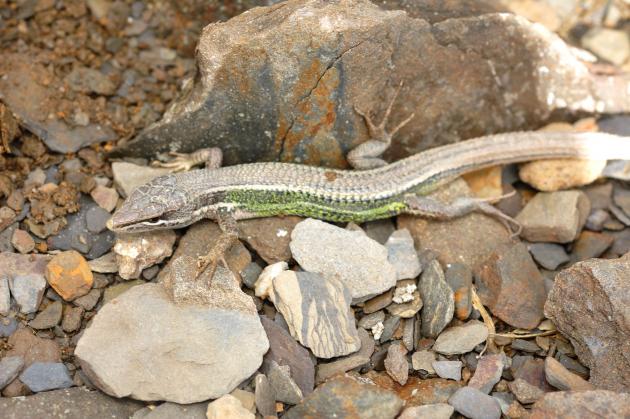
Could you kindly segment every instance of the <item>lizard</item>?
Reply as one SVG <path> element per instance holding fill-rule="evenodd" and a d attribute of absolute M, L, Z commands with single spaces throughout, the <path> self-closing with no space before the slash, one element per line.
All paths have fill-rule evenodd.
<path fill-rule="evenodd" d="M 351 166 L 360 170 L 339 170 L 291 163 L 262 162 L 220 167 L 221 151 L 215 148 L 202 150 L 191 156 L 178 155 L 178 161 L 167 165 L 175 170 L 180 166 L 186 169 L 204 158 L 208 160 L 206 168 L 161 176 L 134 190 L 107 223 L 113 232 L 130 233 L 185 227 L 203 218 L 217 221 L 223 233 L 209 254 L 198 259 L 199 274 L 211 266 L 210 278 L 219 261 L 226 266 L 224 254 L 237 239 L 236 220 L 285 215 L 295 215 L 335 222 L 363 222 L 407 214 L 442 220 L 460 217 L 474 211 L 487 214 L 501 221 L 513 234 L 518 235 L 521 229 L 519 223 L 490 204 L 492 200 L 467 197 L 458 198 L 447 205 L 426 196 L 463 174 L 491 166 L 552 158 L 615 159 L 630 160 L 630 138 L 595 132 L 516 132 L 490 135 L 430 149 L 389 164 L 379 157 L 390 146 L 393 137 L 414 115 L 407 118 L 389 132 L 385 126 L 395 99 L 395 94 L 380 123 L 376 124 L 368 113 L 355 109 L 365 120 L 371 138 L 349 152 L 347 158 Z"/>

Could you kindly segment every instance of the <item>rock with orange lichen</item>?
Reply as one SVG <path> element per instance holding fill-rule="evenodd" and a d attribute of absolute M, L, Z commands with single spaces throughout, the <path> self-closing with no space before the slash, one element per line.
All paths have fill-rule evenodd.
<path fill-rule="evenodd" d="M 93 275 L 85 259 L 78 252 L 71 250 L 55 255 L 46 268 L 46 279 L 53 289 L 66 301 L 71 301 L 88 293 L 92 287 L 93 281 Z"/>

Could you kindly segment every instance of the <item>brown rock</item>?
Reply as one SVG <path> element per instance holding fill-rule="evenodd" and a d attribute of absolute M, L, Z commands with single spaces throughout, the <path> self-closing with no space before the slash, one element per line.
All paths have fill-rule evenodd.
<path fill-rule="evenodd" d="M 56 326 L 60 321 L 62 316 L 63 308 L 61 301 L 55 301 L 50 304 L 35 317 L 35 319 L 29 322 L 29 326 L 34 329 L 42 330 L 43 329 L 48 329 Z"/>
<path fill-rule="evenodd" d="M 71 250 L 55 255 L 46 267 L 46 279 L 53 289 L 66 301 L 71 301 L 78 297 L 85 295 L 90 291 L 93 283 L 93 275 L 86 261 L 83 256 L 74 250 Z"/>
<path fill-rule="evenodd" d="M 80 327 L 82 318 L 84 311 L 83 307 L 67 307 L 63 317 L 62 324 L 62 328 L 65 332 L 70 333 L 77 331 Z"/>
<path fill-rule="evenodd" d="M 529 417 L 531 419 L 548 419 L 563 418 L 580 419 L 603 418 L 625 418 L 630 417 L 630 394 L 624 393 L 616 393 L 604 390 L 593 390 L 591 391 L 581 391 L 577 392 L 567 391 L 548 393 L 541 399 L 535 403 Z"/>
<path fill-rule="evenodd" d="M 503 246 L 494 251 L 479 269 L 477 283 L 479 296 L 483 304 L 489 308 L 493 314 L 512 326 L 527 329 L 534 329 L 543 318 L 543 308 L 546 296 L 543 279 L 525 245 L 520 243 Z"/>
<path fill-rule="evenodd" d="M 11 239 L 11 243 L 14 248 L 23 254 L 30 253 L 35 247 L 35 243 L 32 237 L 24 230 L 16 229 L 13 233 Z"/>
<path fill-rule="evenodd" d="M 462 383 L 450 380 L 439 378 L 421 379 L 415 376 L 410 376 L 406 384 L 402 386 L 397 383 L 387 374 L 371 371 L 364 375 L 380 387 L 393 391 L 405 402 L 405 407 L 418 406 L 427 404 L 446 403 L 453 393 L 462 387 Z"/>
<path fill-rule="evenodd" d="M 592 258 L 598 257 L 604 253 L 612 244 L 614 240 L 614 237 L 608 234 L 588 231 L 583 231 L 573 246 L 573 250 L 571 256 L 571 264 Z"/>
<path fill-rule="evenodd" d="M 18 135 L 19 131 L 19 127 L 17 122 L 13 115 L 10 111 L 4 104 L 0 103 L 0 154 L 10 152 L 10 144 L 13 139 Z"/>
<path fill-rule="evenodd" d="M 581 362 L 591 370 L 590 382 L 599 388 L 620 391 L 630 391 L 630 377 L 627 373 L 630 369 L 630 314 L 628 310 L 630 303 L 630 254 L 615 260 L 591 260 L 578 263 L 558 274 L 545 306 L 545 313 L 555 324 L 560 332 L 570 339 Z"/>
<path fill-rule="evenodd" d="M 492 355 L 485 355 L 479 359 L 473 376 L 468 383 L 468 386 L 475 388 L 486 394 L 489 394 L 493 388 L 495 384 L 499 382 L 503 371 L 505 360 L 505 354 L 494 354 Z"/>
<path fill-rule="evenodd" d="M 25 329 L 20 329 L 8 338 L 8 342 L 11 348 L 4 356 L 23 356 L 25 364 L 23 368 L 26 368 L 34 362 L 61 362 L 61 350 L 58 344 L 54 340 L 40 338 L 32 334 L 31 330 Z"/>
<path fill-rule="evenodd" d="M 291 216 L 285 217 L 271 217 L 260 219 L 243 220 L 238 223 L 239 238 L 247 242 L 266 263 L 271 264 L 281 261 L 289 261 L 291 254 L 289 247 L 291 237 L 291 233 L 296 224 L 303 220 L 302 218 Z"/>
<path fill-rule="evenodd" d="M 444 275 L 447 283 L 453 290 L 454 294 L 455 316 L 460 320 L 467 320 L 472 311 L 472 298 L 471 294 L 472 282 L 472 273 L 469 267 L 465 265 L 457 263 L 448 265 Z"/>
<path fill-rule="evenodd" d="M 547 382 L 557 389 L 562 390 L 582 391 L 589 390 L 595 390 L 594 386 L 576 374 L 572 373 L 562 365 L 562 364 L 552 357 L 547 357 L 545 360 L 545 375 Z"/>
<path fill-rule="evenodd" d="M 590 212 L 590 203 L 586 194 L 580 191 L 563 191 L 548 193 L 542 192 L 533 197 L 521 212 L 517 215 L 516 219 L 523 227 L 522 236 L 529 241 L 536 242 L 550 242 L 565 243 L 573 241 L 581 230 Z"/>
<path fill-rule="evenodd" d="M 369 362 L 375 348 L 375 342 L 373 338 L 368 332 L 361 328 L 359 328 L 358 333 L 361 340 L 361 348 L 357 353 L 344 357 L 342 357 L 330 363 L 318 363 L 316 379 L 317 383 L 323 382 L 333 376 L 345 372 L 363 365 Z"/>
<path fill-rule="evenodd" d="M 407 350 L 401 343 L 394 343 L 389 346 L 384 364 L 387 372 L 393 379 L 401 385 L 404 386 L 408 379 L 408 370 L 409 368 L 407 358 L 406 359 Z"/>
<path fill-rule="evenodd" d="M 392 289 L 378 296 L 372 298 L 366 301 L 363 306 L 363 312 L 366 314 L 374 313 L 386 307 L 391 304 L 393 299 L 394 289 Z"/>
<path fill-rule="evenodd" d="M 520 365 L 516 367 L 513 373 L 514 379 L 521 379 L 545 392 L 553 391 L 553 389 L 546 380 L 544 366 L 544 361 L 541 359 L 535 359 L 530 357 Z M 514 368 L 516 362 L 513 359 L 513 363 L 512 367 Z"/>
<path fill-rule="evenodd" d="M 536 401 L 544 395 L 544 392 L 539 388 L 520 378 L 513 381 L 508 384 L 510 390 L 518 400 L 520 402 L 524 404 L 528 404 L 532 403 Z"/>

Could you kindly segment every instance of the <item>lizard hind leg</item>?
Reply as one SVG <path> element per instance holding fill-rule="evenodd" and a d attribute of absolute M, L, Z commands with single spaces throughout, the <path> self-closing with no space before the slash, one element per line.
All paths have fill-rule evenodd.
<path fill-rule="evenodd" d="M 230 268 L 225 258 L 226 253 L 238 239 L 238 233 L 236 221 L 230 214 L 221 216 L 217 220 L 222 232 L 212 248 L 207 254 L 198 258 L 197 265 L 197 279 L 205 271 L 207 271 L 207 277 L 211 279 L 213 277 L 219 262 L 220 262 L 229 270 Z"/>
<path fill-rule="evenodd" d="M 199 165 L 204 164 L 207 169 L 215 169 L 221 167 L 223 157 L 221 149 L 216 147 L 200 149 L 192 153 L 185 153 L 171 152 L 170 155 L 174 157 L 172 160 L 165 162 L 156 161 L 152 162 L 151 166 L 168 168 L 173 172 L 177 172 L 188 171 L 192 168 Z"/>
<path fill-rule="evenodd" d="M 359 115 L 363 117 L 368 128 L 370 139 L 351 150 L 347 155 L 347 159 L 349 163 L 354 169 L 361 170 L 371 169 L 381 167 L 388 163 L 380 157 L 388 149 L 391 144 L 392 137 L 414 117 L 413 113 L 401 122 L 391 131 L 387 131 L 386 124 L 389 118 L 394 103 L 399 93 L 402 86 L 402 81 L 388 105 L 382 120 L 379 124 L 374 123 L 372 117 L 366 112 L 355 106 L 355 110 Z"/>

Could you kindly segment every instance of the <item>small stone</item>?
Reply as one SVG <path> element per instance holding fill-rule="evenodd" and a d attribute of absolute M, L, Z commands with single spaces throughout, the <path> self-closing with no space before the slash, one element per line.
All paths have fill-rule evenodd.
<path fill-rule="evenodd" d="M 433 361 L 432 366 L 438 376 L 442 378 L 449 379 L 457 381 L 461 381 L 461 370 L 463 365 L 461 361 Z"/>
<path fill-rule="evenodd" d="M 311 349 L 315 356 L 322 358 L 330 358 L 356 352 L 360 347 L 360 340 L 356 330 L 354 317 L 350 312 L 351 295 L 349 289 L 342 283 L 333 278 L 324 279 L 321 275 L 308 272 L 285 271 L 273 280 L 273 303 L 287 321 L 291 334 L 305 346 Z M 308 305 L 301 303 L 308 301 Z"/>
<path fill-rule="evenodd" d="M 0 338 L 4 338 L 9 337 L 17 330 L 18 324 L 14 317 L 4 317 L 0 316 Z M 1 283 L 1 278 L 0 281 Z"/>
<path fill-rule="evenodd" d="M 361 366 L 370 362 L 370 358 L 374 352 L 375 346 L 375 342 L 364 329 L 359 328 L 358 333 L 361 340 L 361 347 L 359 352 L 334 361 L 329 363 L 318 363 L 316 381 L 319 383 L 323 382 L 333 376 Z"/>
<path fill-rule="evenodd" d="M 111 216 L 111 214 L 103 208 L 95 206 L 88 209 L 85 216 L 86 224 L 88 231 L 95 233 L 100 233 L 106 229 L 106 224 Z"/>
<path fill-rule="evenodd" d="M 74 250 L 70 250 L 55 255 L 46 267 L 46 279 L 53 289 L 66 301 L 71 301 L 79 297 L 87 294 L 91 289 L 93 282 L 93 275 L 86 261 L 83 256 Z"/>
<path fill-rule="evenodd" d="M 430 337 L 435 338 L 449 324 L 453 317 L 454 311 L 454 294 L 452 289 L 446 282 L 441 266 L 437 260 L 433 260 L 425 268 L 421 276 L 419 283 L 419 290 L 423 300 L 424 306 L 421 313 L 422 335 L 426 337 Z"/>
<path fill-rule="evenodd" d="M 533 242 L 546 242 L 567 243 L 573 241 L 581 230 L 590 212 L 590 203 L 587 196 L 582 191 L 562 191 L 549 193 L 542 192 L 535 195 L 515 218 L 523 226 L 522 237 Z"/>
<path fill-rule="evenodd" d="M 603 233 L 599 233 L 588 231 L 583 231 L 573 246 L 573 250 L 571 254 L 571 262 L 572 264 L 577 262 L 601 256 L 612 244 L 615 238 L 611 235 Z"/>
<path fill-rule="evenodd" d="M 528 404 L 533 403 L 539 399 L 544 395 L 544 391 L 522 379 L 516 379 L 508 384 L 510 390 L 519 401 L 524 404 Z"/>
<path fill-rule="evenodd" d="M 468 386 L 475 388 L 488 395 L 501 378 L 505 364 L 505 355 L 501 354 L 494 354 L 492 355 L 485 355 L 478 360 L 474 374 L 468 383 Z"/>
<path fill-rule="evenodd" d="M 65 332 L 70 333 L 77 331 L 80 327 L 84 310 L 82 307 L 68 307 L 65 312 L 63 317 L 62 324 L 62 328 Z"/>
<path fill-rule="evenodd" d="M 405 385 L 408 379 L 408 372 L 409 368 L 407 358 L 406 359 L 407 350 L 402 344 L 394 343 L 389 346 L 387 352 L 387 356 L 384 362 L 385 368 L 390 377 L 401 385 Z"/>
<path fill-rule="evenodd" d="M 284 271 L 288 270 L 288 264 L 285 262 L 277 262 L 267 266 L 262 270 L 254 285 L 255 295 L 260 298 L 264 299 L 268 298 L 272 289 L 273 280 L 280 275 Z"/>
<path fill-rule="evenodd" d="M 472 311 L 472 297 L 471 293 L 472 285 L 472 271 L 468 266 L 458 263 L 448 264 L 445 274 L 445 279 L 447 283 L 453 291 L 455 316 L 460 320 L 467 320 Z"/>
<path fill-rule="evenodd" d="M 593 27 L 586 32 L 580 40 L 583 47 L 589 50 L 601 58 L 620 67 L 630 56 L 630 39 L 626 31 L 599 27 Z"/>
<path fill-rule="evenodd" d="M 98 258 L 89 261 L 88 264 L 90 268 L 93 272 L 100 273 L 118 273 L 118 266 L 116 260 L 116 254 L 113 252 L 109 252 Z"/>
<path fill-rule="evenodd" d="M 11 306 L 10 294 L 8 277 L 3 273 L 0 277 L 0 315 L 5 316 L 9 313 Z"/>
<path fill-rule="evenodd" d="M 606 160 L 555 159 L 528 162 L 522 165 L 519 169 L 519 176 L 522 181 L 541 191 L 549 192 L 578 187 L 590 184 L 600 177 L 603 170 L 606 165 Z"/>
<path fill-rule="evenodd" d="M 394 335 L 399 328 L 401 321 L 400 317 L 396 316 L 390 316 L 381 324 L 383 325 L 382 330 L 378 325 L 373 328 L 373 334 L 376 340 L 377 335 L 377 331 L 380 332 L 379 342 L 382 344 L 392 339 Z"/>
<path fill-rule="evenodd" d="M 73 301 L 74 304 L 88 311 L 93 309 L 96 305 L 101 297 L 102 291 L 98 289 L 92 289 L 89 293 L 84 296 L 78 298 Z"/>
<path fill-rule="evenodd" d="M 630 394 L 624 393 L 616 393 L 611 391 L 601 390 L 593 390 L 591 391 L 578 391 L 572 392 L 564 391 L 547 393 L 535 403 L 531 411 L 530 418 L 535 419 L 570 418 L 626 418 L 630 416 Z"/>
<path fill-rule="evenodd" d="M 392 289 L 380 295 L 370 299 L 365 302 L 363 306 L 363 312 L 366 314 L 370 314 L 376 312 L 385 308 L 392 303 L 393 299 L 394 290 Z"/>
<path fill-rule="evenodd" d="M 456 411 L 471 419 L 499 419 L 501 415 L 501 410 L 498 402 L 490 396 L 472 387 L 463 387 L 455 392 L 449 399 L 448 403 L 455 408 Z"/>
<path fill-rule="evenodd" d="M 255 395 L 253 392 L 242 390 L 238 388 L 234 390 L 229 394 L 231 395 L 240 401 L 241 405 L 247 410 L 252 413 L 256 413 L 255 399 Z"/>
<path fill-rule="evenodd" d="M 415 283 L 409 284 L 402 284 L 402 286 L 396 288 L 393 299 L 394 303 L 387 307 L 387 311 L 392 315 L 405 319 L 413 318 L 420 310 L 423 306 L 423 302 L 418 291 L 417 292 Z M 403 290 L 397 296 L 395 292 L 399 290 Z M 397 298 L 401 303 L 396 303 Z M 415 280 L 407 280 L 412 282 Z M 404 301 L 408 301 L 409 302 L 402 303 Z M 402 282 L 407 282 L 405 281 L 399 281 Z"/>
<path fill-rule="evenodd" d="M 405 319 L 403 321 L 403 332 L 402 341 L 408 351 L 413 351 L 415 347 L 415 336 L 420 335 L 419 328 L 415 323 L 419 323 L 419 319 L 418 322 L 415 316 L 411 318 Z"/>
<path fill-rule="evenodd" d="M 514 339 L 511 344 L 512 349 L 525 352 L 536 353 L 541 349 L 535 342 L 523 339 Z"/>
<path fill-rule="evenodd" d="M 9 284 L 12 296 L 16 300 L 21 312 L 26 314 L 36 312 L 42 299 L 47 284 L 43 275 L 39 274 L 28 274 L 26 275 L 17 275 L 9 278 Z"/>
<path fill-rule="evenodd" d="M 95 202 L 103 209 L 109 213 L 114 210 L 119 198 L 118 194 L 114 188 L 109 188 L 101 185 L 97 185 L 90 193 L 90 195 Z"/>
<path fill-rule="evenodd" d="M 303 402 L 289 410 L 282 418 L 287 419 L 298 419 L 307 417 L 320 418 L 332 418 L 357 417 L 360 411 L 361 417 L 391 419 L 395 418 L 403 407 L 403 401 L 393 392 L 351 377 L 340 377 L 329 380 L 320 386 L 309 396 L 305 398 Z"/>
<path fill-rule="evenodd" d="M 13 233 L 11 240 L 12 246 L 19 252 L 23 254 L 29 253 L 35 249 L 35 243 L 32 237 L 26 231 L 22 230 L 16 229 Z"/>
<path fill-rule="evenodd" d="M 548 383 L 554 387 L 560 390 L 576 391 L 595 390 L 594 386 L 576 374 L 572 373 L 559 362 L 552 357 L 547 357 L 545 360 L 545 376 Z"/>
<path fill-rule="evenodd" d="M 266 263 L 271 264 L 282 261 L 288 262 L 291 258 L 291 252 L 289 248 L 292 232 L 296 225 L 304 219 L 293 216 L 287 216 L 285 217 L 271 217 L 239 221 L 238 226 L 239 238 L 247 242 Z"/>
<path fill-rule="evenodd" d="M 422 370 L 429 374 L 436 374 L 432 364 L 436 359 L 436 355 L 433 351 L 427 350 L 416 351 L 411 357 L 412 365 L 413 370 Z"/>
<path fill-rule="evenodd" d="M 119 268 L 119 275 L 124 279 L 137 279 L 141 274 L 142 270 L 161 262 L 167 257 L 173 255 L 173 247 L 176 237 L 174 230 L 156 230 L 156 231 L 125 235 L 119 235 L 113 248 Z"/>
<path fill-rule="evenodd" d="M 147 282 L 139 279 L 115 284 L 106 288 L 103 294 L 103 305 L 109 302 L 115 298 L 123 294 L 127 291 L 136 286 L 145 284 Z M 89 305 L 82 300 L 81 302 L 85 305 L 86 311 Z M 91 299 L 87 301 L 93 302 L 95 300 Z"/>
<path fill-rule="evenodd" d="M 377 324 L 383 322 L 385 319 L 385 312 L 381 310 L 376 312 L 365 315 L 358 321 L 357 326 L 361 328 L 367 329 L 371 329 L 373 327 Z"/>
<path fill-rule="evenodd" d="M 485 341 L 488 336 L 488 330 L 484 324 L 476 320 L 471 320 L 461 326 L 456 326 L 448 328 L 438 336 L 434 345 L 433 350 L 444 355 L 448 355 L 463 354 L 471 351 L 479 344 Z"/>
<path fill-rule="evenodd" d="M 6 356 L 23 356 L 26 367 L 35 362 L 61 362 L 61 350 L 58 344 L 54 340 L 41 338 L 33 335 L 32 331 L 27 328 L 23 328 L 15 332 L 9 337 L 8 342 L 12 349 L 5 353 Z"/>
<path fill-rule="evenodd" d="M 94 69 L 82 67 L 77 67 L 68 74 L 65 79 L 72 90 L 83 93 L 94 93 L 107 96 L 112 95 L 116 92 L 116 85 L 105 75 L 99 71 Z"/>
<path fill-rule="evenodd" d="M 241 279 L 242 277 L 243 282 L 248 288 L 253 289 L 255 285 L 256 281 L 262 272 L 263 268 L 259 264 L 255 262 L 250 262 L 240 273 Z"/>
<path fill-rule="evenodd" d="M 39 330 L 48 329 L 53 327 L 57 325 L 60 321 L 62 316 L 63 306 L 60 301 L 55 301 L 47 306 L 46 308 L 35 317 L 35 319 L 29 322 L 29 326 L 35 329 Z"/>
<path fill-rule="evenodd" d="M 268 416 L 275 416 L 276 411 L 275 408 L 275 404 L 276 400 L 273 388 L 271 387 L 267 378 L 264 374 L 257 374 L 255 378 L 255 403 L 258 411 L 263 417 Z"/>
<path fill-rule="evenodd" d="M 592 231 L 601 231 L 604 227 L 605 223 L 610 220 L 610 216 L 608 212 L 602 209 L 594 209 L 588 217 L 585 224 L 585 228 Z"/>
<path fill-rule="evenodd" d="M 229 394 L 227 394 L 208 404 L 206 415 L 207 419 L 222 419 L 226 418 L 233 419 L 255 419 L 255 415 L 246 409 L 237 398 Z"/>
<path fill-rule="evenodd" d="M 454 408 L 447 404 L 442 403 L 438 404 L 432 404 L 420 406 L 407 407 L 397 419 L 449 419 L 454 412 Z"/>
<path fill-rule="evenodd" d="M 66 367 L 63 363 L 45 362 L 35 362 L 23 371 L 18 378 L 33 392 L 38 392 L 71 387 L 73 382 Z"/>
<path fill-rule="evenodd" d="M 285 365 L 283 366 L 278 365 L 276 362 L 272 361 L 269 368 L 267 375 L 269 383 L 274 391 L 275 396 L 275 400 L 292 405 L 299 403 L 302 399 L 303 395 L 300 389 L 291 377 L 290 367 Z"/>
<path fill-rule="evenodd" d="M 422 270 L 414 244 L 413 238 L 407 229 L 401 229 L 392 233 L 385 244 L 388 252 L 388 260 L 396 270 L 397 276 L 397 280 L 412 279 L 417 277 Z"/>
<path fill-rule="evenodd" d="M 555 270 L 559 266 L 569 261 L 570 259 L 563 246 L 552 243 L 534 243 L 527 246 L 529 251 L 537 263 L 544 268 L 550 270 Z"/>
<path fill-rule="evenodd" d="M 112 162 L 112 172 L 115 184 L 120 187 L 126 196 L 129 196 L 134 189 L 142 185 L 147 183 L 151 180 L 160 176 L 170 174 L 170 169 L 166 168 L 157 168 L 138 165 L 126 162 Z"/>
<path fill-rule="evenodd" d="M 544 281 L 525 245 L 521 243 L 514 243 L 497 248 L 481 266 L 477 275 L 478 294 L 482 303 L 489 308 L 493 314 L 511 326 L 527 329 L 534 329 L 543 318 L 543 308 L 546 296 Z"/>
<path fill-rule="evenodd" d="M 354 302 L 361 302 L 386 291 L 396 284 L 396 272 L 393 266 L 387 260 L 388 256 L 386 248 L 363 234 L 355 231 L 349 231 L 321 221 L 312 219 L 307 219 L 297 224 L 291 234 L 290 248 L 294 258 L 305 271 L 321 273 L 326 278 L 336 276 L 350 291 Z"/>
<path fill-rule="evenodd" d="M 1 390 L 18 376 L 24 365 L 24 361 L 23 357 L 19 356 L 6 356 L 0 359 L 0 390 Z"/>

